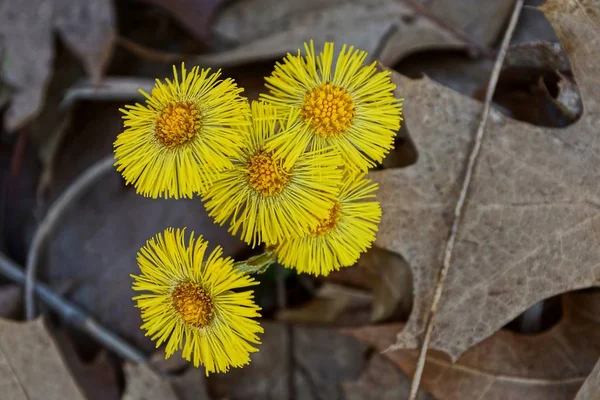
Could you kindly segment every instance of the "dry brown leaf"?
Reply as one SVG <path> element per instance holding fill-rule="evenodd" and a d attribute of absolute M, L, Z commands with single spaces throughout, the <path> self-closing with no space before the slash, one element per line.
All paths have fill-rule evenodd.
<path fill-rule="evenodd" d="M 351 288 L 338 284 L 325 282 L 317 291 L 312 299 L 299 307 L 287 308 L 276 313 L 276 320 L 289 323 L 310 324 L 324 324 L 349 325 L 358 326 L 369 322 L 369 311 L 373 300 L 371 295 L 363 290 Z"/>
<path fill-rule="evenodd" d="M 59 353 L 54 343 L 50 337 L 41 319 L 28 323 L 18 323 L 0 319 L 0 385 L 2 389 L 1 398 L 15 400 L 44 400 L 85 399 L 72 378 Z"/>
<path fill-rule="evenodd" d="M 262 343 L 258 352 L 252 354 L 250 364 L 242 368 L 231 369 L 227 374 L 212 374 L 208 380 L 213 398 L 242 400 L 269 399 L 286 400 L 290 399 L 315 400 L 344 400 L 344 392 L 340 382 L 355 380 L 363 369 L 367 346 L 351 338 L 329 329 L 303 327 L 264 322 L 265 333 L 261 337 Z"/>
<path fill-rule="evenodd" d="M 406 319 L 412 306 L 412 273 L 408 264 L 399 254 L 374 246 L 362 255 L 353 268 L 345 268 L 334 272 L 326 278 L 328 281 L 371 290 L 373 294 L 371 317 L 371 321 L 378 322 L 393 318 Z"/>
<path fill-rule="evenodd" d="M 0 31 L 2 54 L 0 76 L 14 91 L 10 106 L 5 116 L 5 126 L 8 131 L 12 131 L 20 127 L 38 114 L 42 107 L 47 86 L 51 75 L 54 58 L 53 32 L 56 29 L 76 55 L 80 58 L 89 74 L 97 81 L 100 77 L 111 53 L 114 34 L 114 18 L 112 14 L 111 2 L 107 0 L 34 0 L 30 1 L 4 0 L 0 5 Z"/>
<path fill-rule="evenodd" d="M 176 18 L 192 33 L 205 44 L 211 44 L 211 32 L 210 23 L 214 13 L 221 5 L 224 0 L 141 0 L 148 3 L 154 4 L 167 10 Z"/>
<path fill-rule="evenodd" d="M 118 367 L 115 366 L 116 362 L 112 362 L 106 350 L 102 349 L 90 360 L 86 362 L 83 361 L 78 353 L 78 349 L 85 351 L 94 351 L 86 344 L 77 346 L 73 337 L 65 328 L 55 327 L 51 331 L 53 339 L 56 344 L 65 363 L 71 372 L 74 379 L 85 396 L 86 400 L 120 400 L 121 396 L 121 390 L 119 386 L 119 376 Z"/>
<path fill-rule="evenodd" d="M 527 335 L 501 330 L 465 353 L 456 364 L 451 363 L 447 356 L 440 352 L 434 351 L 428 354 L 421 386 L 439 400 L 485 399 L 510 400 L 572 400 L 600 355 L 600 343 L 597 339 L 600 335 L 600 308 L 593 309 L 590 304 L 600 304 L 600 293 L 576 293 L 563 296 L 564 315 L 561 321 L 549 330 L 541 334 Z M 365 327 L 348 332 L 361 341 L 381 351 L 387 350 L 401 324 Z M 418 352 L 414 350 L 387 351 L 383 354 L 410 376 L 414 373 Z"/>
<path fill-rule="evenodd" d="M 359 379 L 342 383 L 345 395 L 345 400 L 396 400 L 408 397 L 410 386 L 410 379 L 400 371 L 395 365 L 380 354 L 373 354 Z M 428 394 L 421 390 L 416 400 L 432 400 L 433 398 Z"/>
<path fill-rule="evenodd" d="M 231 65 L 271 58 L 279 57 L 289 52 L 296 52 L 303 42 L 314 39 L 318 47 L 326 40 L 350 44 L 366 51 L 372 56 L 379 58 L 385 65 L 390 65 L 410 53 L 427 49 L 442 49 L 464 48 L 465 42 L 438 24 L 416 12 L 409 2 L 384 0 L 353 1 L 327 0 L 288 1 L 274 0 L 246 0 L 226 6 L 218 16 L 213 27 L 214 35 L 235 46 L 232 50 L 203 56 L 196 59 L 199 64 L 220 65 Z M 491 42 L 496 36 L 511 8 L 512 0 L 498 1 L 487 1 L 484 6 L 466 7 L 470 10 L 467 14 L 451 6 L 454 2 L 440 2 L 432 7 L 438 14 L 451 15 L 448 25 L 472 29 L 467 34 L 480 41 Z"/>
<path fill-rule="evenodd" d="M 126 385 L 122 400 L 179 400 L 168 381 L 154 372 L 146 365 L 134 365 L 127 362 L 124 367 L 125 373 Z"/>
<path fill-rule="evenodd" d="M 155 384 L 162 387 L 168 386 L 176 396 L 178 400 L 209 400 L 210 398 L 206 389 L 206 377 L 204 368 L 196 368 L 188 361 L 182 358 L 180 349 L 169 358 L 165 358 L 165 351 L 164 346 L 152 355 L 149 365 L 153 371 L 158 371 L 159 375 L 150 371 L 145 367 L 129 365 L 130 378 L 137 379 L 143 378 L 151 380 Z M 139 382 L 130 384 L 131 387 L 139 385 Z M 159 400 L 163 400 L 159 397 L 150 397 Z"/>
<path fill-rule="evenodd" d="M 456 359 L 465 351 L 493 333 L 539 300 L 572 290 L 600 284 L 600 168 L 600 142 L 597 135 L 600 122 L 600 19 L 597 0 L 563 1 L 547 1 L 543 9 L 557 31 L 563 46 L 569 55 L 584 107 L 584 113 L 577 122 L 565 129 L 540 128 L 503 117 L 500 113 L 492 111 L 467 200 L 431 341 L 431 348 L 444 351 Z M 426 322 L 442 259 L 442 255 L 462 181 L 467 157 L 481 113 L 481 104 L 427 79 L 411 80 L 395 74 L 394 78 L 399 87 L 398 94 L 406 98 L 405 119 L 419 154 L 418 163 L 404 169 L 379 171 L 370 174 L 380 185 L 380 197 L 384 213 L 377 244 L 402 255 L 413 268 L 414 306 L 407 325 L 398 337 L 397 348 L 418 348 Z"/>

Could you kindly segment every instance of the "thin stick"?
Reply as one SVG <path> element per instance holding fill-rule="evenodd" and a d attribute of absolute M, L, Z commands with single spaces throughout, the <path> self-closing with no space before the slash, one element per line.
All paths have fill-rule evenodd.
<path fill-rule="evenodd" d="M 27 320 L 32 320 L 36 314 L 34 297 L 35 287 L 35 283 L 40 252 L 45 240 L 61 217 L 71 204 L 100 177 L 109 171 L 113 171 L 114 157 L 110 155 L 97 162 L 90 167 L 74 182 L 69 186 L 57 200 L 53 203 L 45 217 L 41 222 L 36 231 L 27 255 L 25 289 L 25 312 Z"/>
<path fill-rule="evenodd" d="M 137 349 L 130 345 L 112 332 L 108 330 L 82 311 L 55 293 L 44 284 L 38 283 L 35 287 L 35 291 L 38 297 L 65 320 L 69 324 L 85 332 L 112 351 L 125 359 L 134 363 L 147 363 L 146 357 Z M 20 267 L 2 253 L 0 253 L 0 274 L 17 283 L 22 285 L 26 282 L 26 278 Z"/>
<path fill-rule="evenodd" d="M 409 400 L 415 400 L 417 395 L 421 380 L 435 319 L 438 309 L 445 282 L 450 266 L 453 249 L 465 202 L 472 178 L 473 171 L 479 156 L 486 124 L 493 96 L 505 56 L 522 8 L 524 0 L 517 0 L 498 55 L 488 85 L 481 119 L 470 154 L 466 172 L 459 197 L 455 208 L 453 221 L 445 249 L 443 263 L 439 273 L 438 280 L 427 323 L 425 335 L 414 376 L 412 382 Z"/>

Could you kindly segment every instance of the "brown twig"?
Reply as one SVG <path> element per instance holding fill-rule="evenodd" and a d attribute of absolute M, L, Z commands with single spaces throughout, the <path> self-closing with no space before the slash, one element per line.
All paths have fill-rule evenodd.
<path fill-rule="evenodd" d="M 92 318 L 57 294 L 43 284 L 37 284 L 35 287 L 35 292 L 40 299 L 65 320 L 69 324 L 85 332 L 112 351 L 125 359 L 134 363 L 147 363 L 146 357 L 138 350 L 113 333 L 105 328 Z M 0 253 L 0 274 L 17 283 L 22 285 L 26 282 L 26 277 L 19 266 L 2 253 Z"/>
<path fill-rule="evenodd" d="M 66 189 L 58 199 L 54 202 L 36 230 L 30 247 L 28 252 L 25 270 L 25 306 L 26 320 L 34 319 L 36 314 L 34 297 L 35 289 L 35 282 L 40 252 L 45 240 L 68 207 L 101 176 L 110 171 L 114 170 L 113 166 L 114 158 L 112 154 L 102 159 L 91 166 Z"/>
<path fill-rule="evenodd" d="M 467 46 L 467 50 L 472 57 L 476 57 L 482 55 L 488 58 L 493 59 L 495 56 L 495 51 L 492 49 L 473 40 L 464 32 L 447 23 L 444 19 L 440 18 L 430 11 L 429 9 L 419 2 L 415 0 L 402 0 L 414 10 L 449 33 L 456 38 L 464 42 Z"/>
<path fill-rule="evenodd" d="M 439 306 L 445 282 L 450 266 L 450 262 L 457 233 L 472 178 L 474 168 L 479 156 L 486 124 L 488 117 L 493 96 L 505 56 L 522 8 L 524 0 L 517 0 L 508 26 L 505 33 L 488 85 L 481 119 L 470 154 L 465 175 L 458 200 L 455 208 L 453 221 L 445 249 L 443 263 L 440 270 L 438 280 L 427 323 L 426 330 L 417 365 L 411 386 L 409 400 L 415 400 L 417 395 L 421 380 L 435 319 Z"/>

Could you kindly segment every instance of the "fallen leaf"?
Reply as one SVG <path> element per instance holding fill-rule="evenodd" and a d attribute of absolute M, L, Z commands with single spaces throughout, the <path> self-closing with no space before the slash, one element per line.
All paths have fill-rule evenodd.
<path fill-rule="evenodd" d="M 97 85 L 100 81 L 112 53 L 115 35 L 115 18 L 112 6 L 112 0 L 72 0 L 66 1 L 62 0 L 54 2 L 54 26 L 65 42 L 73 52 L 83 63 L 87 73 Z"/>
<path fill-rule="evenodd" d="M 431 348 L 447 352 L 455 361 L 464 351 L 491 335 L 537 301 L 565 292 L 600 284 L 600 251 L 598 230 L 600 226 L 600 182 L 598 128 L 600 121 L 600 37 L 597 27 L 600 23 L 597 2 L 588 0 L 583 2 L 563 1 L 548 1 L 543 7 L 570 58 L 585 110 L 579 121 L 564 129 L 541 128 L 506 118 L 492 109 L 455 244 L 452 263 L 446 282 L 432 335 Z M 427 79 L 411 80 L 395 74 L 394 79 L 398 86 L 398 94 L 407 99 L 404 114 L 420 159 L 408 168 L 372 172 L 371 177 L 380 184 L 380 198 L 384 214 L 376 244 L 402 255 L 413 269 L 414 304 L 409 320 L 394 348 L 414 348 L 419 346 L 428 316 L 448 233 L 472 142 L 481 114 L 481 104 Z"/>
<path fill-rule="evenodd" d="M 47 242 L 43 256 L 40 260 L 39 276 L 54 288 L 69 285 L 73 288 L 64 296 L 88 312 L 113 331 L 140 348 L 149 352 L 155 349 L 154 344 L 140 328 L 142 324 L 139 309 L 134 307 L 131 274 L 139 272 L 136 260 L 136 253 L 145 242 L 168 227 L 184 228 L 202 235 L 209 241 L 211 249 L 220 244 L 224 249 L 224 254 L 234 257 L 247 247 L 242 241 L 227 232 L 227 228 L 215 225 L 204 210 L 198 199 L 178 200 L 156 200 L 137 195 L 132 187 L 126 187 L 120 174 L 115 170 L 106 174 L 86 193 L 72 204 L 69 210 L 55 227 Z M 94 162 L 112 153 L 113 141 L 122 128 L 122 121 L 118 109 L 122 104 L 107 102 L 81 106 L 58 154 L 50 198 L 55 198 L 78 176 Z"/>
<path fill-rule="evenodd" d="M 252 354 L 250 364 L 241 369 L 232 369 L 228 373 L 209 376 L 208 383 L 214 398 L 227 398 L 239 400 L 268 399 L 286 400 L 292 398 L 307 400 L 343 400 L 344 392 L 341 382 L 356 379 L 364 367 L 366 346 L 349 337 L 328 329 L 286 325 L 264 322 L 265 333 L 261 337 L 259 352 Z M 290 389 L 295 391 L 295 396 L 290 393 Z"/>
<path fill-rule="evenodd" d="M 56 347 L 43 324 L 42 319 L 27 323 L 18 323 L 0 319 L 0 385 L 2 389 L 2 398 L 18 400 L 43 400 L 85 399 L 69 373 Z"/>
<path fill-rule="evenodd" d="M 549 330 L 540 334 L 526 335 L 506 330 L 502 330 L 468 350 L 454 365 L 443 352 L 433 351 L 428 354 L 422 379 L 422 387 L 439 400 L 485 399 L 572 400 L 600 355 L 600 312 L 600 293 L 591 293 L 574 293 L 563 296 L 564 315 L 560 322 Z M 391 324 L 383 326 L 372 326 L 346 331 L 364 343 L 374 346 L 378 350 L 383 351 L 389 348 L 402 324 Z M 397 350 L 382 353 L 411 377 L 414 373 L 418 355 L 417 350 Z M 591 308 L 592 303 L 596 305 L 596 309 Z"/>
<path fill-rule="evenodd" d="M 582 387 L 576 396 L 575 400 L 596 400 L 598 395 L 600 392 L 600 360 L 596 365 L 594 369 L 584 383 Z"/>
<path fill-rule="evenodd" d="M 213 15 L 222 4 L 224 0 L 141 0 L 147 3 L 154 4 L 167 10 L 178 20 L 192 33 L 205 44 L 211 44 L 211 29 L 210 24 L 212 21 Z"/>
<path fill-rule="evenodd" d="M 124 367 L 125 373 L 126 385 L 122 400 L 150 400 L 154 399 L 159 400 L 179 400 L 167 380 L 154 372 L 146 365 L 134 365 L 127 362 Z"/>
<path fill-rule="evenodd" d="M 317 290 L 313 298 L 306 303 L 298 307 L 282 309 L 276 313 L 276 320 L 289 323 L 310 324 L 334 324 L 338 326 L 343 325 L 361 325 L 367 323 L 369 319 L 368 313 L 372 303 L 372 296 L 364 291 L 357 289 L 347 287 L 333 283 L 326 282 Z"/>
<path fill-rule="evenodd" d="M 55 342 L 60 351 L 61 356 L 84 394 L 87 400 L 117 400 L 121 399 L 117 368 L 110 359 L 106 350 L 102 349 L 88 362 L 84 362 L 78 353 L 76 344 L 65 328 L 55 328 L 51 330 Z"/>
<path fill-rule="evenodd" d="M 206 377 L 204 368 L 196 368 L 188 361 L 181 357 L 181 350 L 179 350 L 168 359 L 165 358 L 164 346 L 152 355 L 149 365 L 153 371 L 157 371 L 161 375 L 154 377 L 163 381 L 163 384 L 168 384 L 179 400 L 209 400 L 210 398 L 207 392 L 206 385 Z"/>
<path fill-rule="evenodd" d="M 235 2 L 225 8 L 219 13 L 213 26 L 214 36 L 236 47 L 227 51 L 199 56 L 196 62 L 202 65 L 232 65 L 265 59 L 277 58 L 289 52 L 295 53 L 302 43 L 314 39 L 317 47 L 328 41 L 353 45 L 368 52 L 371 57 L 377 57 L 386 65 L 392 64 L 407 54 L 425 49 L 442 48 L 465 48 L 465 43 L 447 30 L 419 14 L 405 2 L 384 0 L 354 1 L 324 0 L 292 1 L 270 0 L 249 0 L 241 2 Z M 498 20 L 503 18 L 502 6 L 497 6 Z M 502 1 L 489 4 L 507 4 L 511 1 Z"/>
<path fill-rule="evenodd" d="M 410 379 L 405 375 L 390 361 L 384 356 L 376 353 L 373 354 L 359 379 L 355 381 L 347 381 L 342 383 L 345 395 L 345 400 L 395 400 L 408 397 L 410 388 Z M 434 400 L 431 396 L 421 390 L 416 400 Z"/>
<path fill-rule="evenodd" d="M 188 364 L 188 368 L 182 374 L 169 377 L 169 382 L 177 396 L 178 400 L 211 400 L 206 387 L 206 377 L 203 369 L 196 368 Z"/>
<path fill-rule="evenodd" d="M 39 113 L 42 107 L 54 60 L 53 32 L 57 30 L 69 46 L 80 59 L 91 76 L 98 81 L 111 54 L 114 34 L 114 20 L 110 0 L 34 0 L 25 2 L 17 0 L 4 0 L 0 5 L 0 31 L 2 54 L 0 76 L 14 91 L 9 108 L 5 115 L 4 126 L 9 132 L 18 129 Z"/>
<path fill-rule="evenodd" d="M 407 262 L 399 254 L 374 246 L 362 255 L 353 268 L 345 268 L 334 272 L 327 277 L 328 281 L 371 290 L 373 294 L 371 317 L 371 321 L 378 322 L 393 318 L 406 319 L 412 306 L 412 272 Z"/>

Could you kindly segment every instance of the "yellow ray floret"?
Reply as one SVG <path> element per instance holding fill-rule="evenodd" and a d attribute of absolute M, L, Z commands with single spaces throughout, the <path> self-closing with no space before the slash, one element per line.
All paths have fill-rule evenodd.
<path fill-rule="evenodd" d="M 239 94 L 244 90 L 237 87 L 232 79 L 219 80 L 220 72 L 210 73 L 210 69 L 200 70 L 197 66 L 188 72 L 182 64 L 181 75 L 173 66 L 174 80 L 166 79 L 164 83 L 158 80 L 150 95 L 141 91 L 146 98 L 146 105 L 127 106 L 123 109 L 125 130 L 117 138 L 114 145 L 117 170 L 121 172 L 127 184 L 133 184 L 139 194 L 149 197 L 188 197 L 205 191 L 219 171 L 231 166 L 229 157 L 237 155 L 244 144 L 243 127 L 249 125 L 249 107 L 246 99 Z"/>
<path fill-rule="evenodd" d="M 182 356 L 196 366 L 203 365 L 207 373 L 228 371 L 230 367 L 240 367 L 249 363 L 249 354 L 258 350 L 250 344 L 260 344 L 257 334 L 264 331 L 254 318 L 260 317 L 259 310 L 253 300 L 253 292 L 239 290 L 258 283 L 253 278 L 234 269 L 232 258 L 222 258 L 222 249 L 218 246 L 205 258 L 208 243 L 192 233 L 186 243 L 183 230 L 175 230 L 171 228 L 148 241 L 138 254 L 137 260 L 141 272 L 139 276 L 131 275 L 134 279 L 133 290 L 147 292 L 135 297 L 144 322 L 142 328 L 158 346 L 166 342 L 166 358 L 182 348 Z"/>
<path fill-rule="evenodd" d="M 319 225 L 304 237 L 288 240 L 277 246 L 275 250 L 280 263 L 287 267 L 295 268 L 300 272 L 316 275 L 327 275 L 332 271 L 354 264 L 362 253 L 370 248 L 375 239 L 381 215 L 381 209 L 379 203 L 373 200 L 378 186 L 365 178 L 348 178 L 348 182 L 343 187 L 337 202 L 329 210 L 329 215 L 319 220 Z"/>
<path fill-rule="evenodd" d="M 401 100 L 395 98 L 393 92 L 395 88 L 389 71 L 378 71 L 375 63 L 365 66 L 366 53 L 344 45 L 334 63 L 334 43 L 326 43 L 323 52 L 316 56 L 313 41 L 305 45 L 306 56 L 288 54 L 282 63 L 277 63 L 273 74 L 266 78 L 266 86 L 271 92 L 260 97 L 281 109 L 291 108 L 298 111 L 297 123 L 283 135 L 279 135 L 270 141 L 266 148 L 277 156 L 284 156 L 293 161 L 307 148 L 313 150 L 331 146 L 337 147 L 349 166 L 364 171 L 382 161 L 392 147 L 395 135 L 400 127 L 401 115 Z"/>
<path fill-rule="evenodd" d="M 285 131 L 290 123 L 296 118 L 295 114 L 290 114 L 279 124 L 274 107 L 258 102 L 252 102 L 252 125 L 248 132 L 250 145 L 245 148 L 240 156 L 233 159 L 233 167 L 223 172 L 203 198 L 209 214 L 221 225 L 230 219 L 230 231 L 234 234 L 241 230 L 241 238 L 253 246 L 262 242 L 273 244 L 282 240 L 303 235 L 318 224 L 316 217 L 325 218 L 341 187 L 341 171 L 338 167 L 341 161 L 335 149 L 330 149 L 306 153 L 292 163 L 285 158 L 279 159 L 265 149 L 265 142 L 279 131 L 278 135 Z"/>

